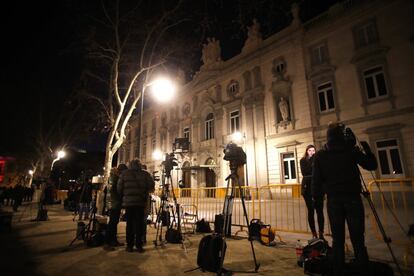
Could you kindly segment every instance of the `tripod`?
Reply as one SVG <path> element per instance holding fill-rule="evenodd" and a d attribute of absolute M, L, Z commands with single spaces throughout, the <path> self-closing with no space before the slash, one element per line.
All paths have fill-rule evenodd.
<path fill-rule="evenodd" d="M 246 224 L 249 230 L 249 220 L 247 214 L 247 208 L 246 210 L 244 191 L 242 190 L 240 180 L 237 173 L 238 165 L 235 161 L 230 160 L 230 168 L 231 172 L 229 176 L 226 178 L 227 184 L 223 209 L 224 223 L 221 234 L 223 239 L 222 247 L 222 251 L 219 269 L 216 275 L 222 275 L 224 269 L 223 267 L 225 252 L 226 243 L 225 242 L 226 236 L 231 225 L 231 217 L 233 206 L 234 197 L 235 189 L 239 188 L 238 189 L 240 196 L 242 204 L 243 210 L 243 215 L 246 221 Z M 249 240 L 252 252 L 254 262 L 255 266 L 254 271 L 256 273 L 261 265 L 257 261 L 253 244 L 253 240 Z"/>
<path fill-rule="evenodd" d="M 399 264 L 391 247 L 391 239 L 386 233 L 383 225 L 376 210 L 375 206 L 370 196 L 370 193 L 368 189 L 360 171 L 359 170 L 359 174 L 361 181 L 362 185 L 362 194 L 368 202 L 369 205 L 382 236 L 383 240 L 388 248 L 388 249 L 397 268 L 400 275 L 404 275 Z"/>
<path fill-rule="evenodd" d="M 91 201 L 92 206 L 91 210 L 93 214 L 89 216 L 89 220 L 87 224 L 80 230 L 82 231 L 78 231 L 74 239 L 70 242 L 68 246 L 61 251 L 67 251 L 73 244 L 73 243 L 81 237 L 86 242 L 91 239 L 92 235 L 95 233 L 96 229 L 96 216 L 97 208 L 96 204 L 97 198 L 97 190 L 94 190 L 94 194 L 92 202 Z"/>
<path fill-rule="evenodd" d="M 157 212 L 157 218 L 155 223 L 157 231 L 156 234 L 156 238 L 154 242 L 155 247 L 159 245 L 164 246 L 166 241 L 163 241 L 162 232 L 162 227 L 165 226 L 172 228 L 176 224 L 177 228 L 182 246 L 186 252 L 186 248 L 184 244 L 184 238 L 183 234 L 181 230 L 180 205 L 177 200 L 175 194 L 170 171 L 165 170 L 165 177 L 162 177 L 162 189 L 161 202 Z M 169 195 L 169 186 L 171 185 L 173 201 L 174 201 L 174 206 L 171 210 L 171 214 L 174 219 L 170 222 L 169 218 L 170 216 L 170 207 L 168 199 Z"/>

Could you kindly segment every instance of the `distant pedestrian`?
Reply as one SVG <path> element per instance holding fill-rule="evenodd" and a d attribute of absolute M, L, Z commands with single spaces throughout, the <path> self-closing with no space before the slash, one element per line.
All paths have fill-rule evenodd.
<path fill-rule="evenodd" d="M 154 181 L 149 173 L 142 169 L 140 161 L 136 159 L 130 162 L 129 169 L 123 172 L 120 176 L 117 189 L 119 194 L 122 198 L 122 206 L 125 207 L 127 220 L 126 225 L 126 239 L 127 243 L 126 252 L 133 252 L 133 246 L 135 245 L 139 253 L 144 252 L 142 239 L 144 215 L 144 211 L 150 191 L 154 189 Z"/>
<path fill-rule="evenodd" d="M 83 184 L 80 196 L 79 205 L 79 220 L 85 220 L 89 219 L 90 211 L 90 206 L 92 199 L 92 186 L 91 179 L 88 179 L 83 182 Z"/>
<path fill-rule="evenodd" d="M 117 227 L 119 222 L 122 206 L 122 199 L 118 193 L 117 187 L 119 178 L 123 171 L 127 170 L 129 168 L 124 164 L 119 164 L 117 168 L 112 168 L 109 179 L 109 194 L 110 198 L 109 203 L 110 203 L 109 210 L 109 220 L 108 227 L 104 249 L 107 250 L 113 250 L 115 246 L 121 246 L 124 244 L 117 240 Z"/>
<path fill-rule="evenodd" d="M 307 209 L 307 215 L 309 226 L 311 230 L 313 238 L 318 238 L 315 225 L 315 220 L 314 216 L 316 211 L 318 223 L 319 237 L 320 239 L 324 239 L 324 212 L 323 214 L 324 199 L 323 195 L 313 200 L 312 195 L 311 189 L 312 177 L 312 169 L 313 165 L 314 155 L 316 151 L 314 145 L 308 145 L 304 154 L 303 158 L 301 158 L 300 163 L 301 170 L 303 177 L 301 185 L 301 193 L 305 201 Z"/>

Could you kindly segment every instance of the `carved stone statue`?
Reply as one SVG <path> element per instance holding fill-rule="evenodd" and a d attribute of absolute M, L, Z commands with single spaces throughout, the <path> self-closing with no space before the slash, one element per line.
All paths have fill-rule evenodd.
<path fill-rule="evenodd" d="M 255 48 L 259 45 L 262 40 L 262 36 L 260 30 L 260 23 L 255 19 L 253 19 L 253 22 L 251 26 L 247 27 L 248 32 L 247 39 L 244 46 L 242 51 L 247 51 L 251 50 Z"/>
<path fill-rule="evenodd" d="M 279 105 L 280 112 L 282 117 L 282 121 L 287 122 L 289 118 L 289 107 L 288 102 L 283 98 L 285 97 L 281 97 L 278 105 Z"/>
<path fill-rule="evenodd" d="M 216 62 L 221 61 L 221 50 L 220 46 L 219 41 L 214 38 L 207 38 L 207 43 L 203 44 L 202 55 L 202 60 L 204 65 L 210 65 Z"/>
<path fill-rule="evenodd" d="M 258 41 L 256 40 L 261 40 L 262 38 L 260 31 L 260 23 L 255 19 L 253 19 L 253 22 L 251 26 L 246 28 L 248 29 L 248 36 L 247 41 L 249 42 Z"/>

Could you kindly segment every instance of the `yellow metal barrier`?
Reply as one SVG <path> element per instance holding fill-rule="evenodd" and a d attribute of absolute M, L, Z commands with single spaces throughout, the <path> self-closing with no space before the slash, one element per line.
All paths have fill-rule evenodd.
<path fill-rule="evenodd" d="M 405 244 L 409 240 L 403 235 L 405 235 L 397 224 L 396 219 L 401 223 L 404 229 L 408 230 L 408 226 L 414 223 L 413 209 L 414 207 L 414 192 L 413 179 L 382 179 L 378 180 L 373 180 L 368 183 L 368 188 L 371 197 L 384 228 L 389 236 L 394 236 L 393 242 Z M 372 217 L 372 227 L 375 231 L 377 238 L 382 239 L 374 217 Z"/>
<path fill-rule="evenodd" d="M 242 187 L 242 192 L 245 196 L 246 210 L 249 219 L 257 218 L 262 220 L 265 224 L 270 224 L 278 230 L 283 231 L 302 233 L 306 233 L 310 232 L 307 221 L 307 212 L 306 205 L 300 194 L 300 184 L 271 184 L 273 185 L 263 186 L 258 188 L 252 187 Z M 174 192 L 180 204 L 195 205 L 198 211 L 198 217 L 213 223 L 216 214 L 222 213 L 223 206 L 226 190 L 225 186 L 217 188 L 191 188 L 175 189 Z M 232 213 L 232 225 L 244 227 L 247 226 L 244 216 L 242 203 L 240 197 L 240 193 L 239 189 L 235 189 Z M 327 228 L 324 232 L 329 233 L 328 223 L 325 224 Z M 161 195 L 159 190 L 156 194 Z"/>

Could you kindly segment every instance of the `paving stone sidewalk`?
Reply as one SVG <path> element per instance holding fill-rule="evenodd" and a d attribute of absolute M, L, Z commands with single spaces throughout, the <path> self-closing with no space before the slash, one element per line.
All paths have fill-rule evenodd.
<path fill-rule="evenodd" d="M 76 225 L 70 212 L 65 211 L 61 205 L 52 205 L 47 207 L 50 220 L 38 222 L 31 221 L 36 215 L 36 204 L 21 206 L 19 212 L 14 214 L 13 223 L 13 229 L 11 233 L 1 232 L 0 237 L 0 256 L 1 275 L 77 275 L 174 275 L 214 275 L 214 273 L 203 273 L 199 270 L 186 273 L 183 272 L 197 267 L 196 261 L 199 241 L 203 235 L 199 234 L 186 235 L 185 249 L 179 244 L 166 244 L 164 248 L 155 246 L 151 243 L 155 238 L 155 228 L 149 228 L 147 239 L 148 243 L 143 254 L 126 252 L 123 246 L 114 251 L 106 251 L 101 247 L 90 248 L 85 246 L 82 241 L 75 241 L 73 245 L 68 247 L 69 243 L 73 240 L 76 234 Z M 285 244 L 278 243 L 275 247 L 267 247 L 255 242 L 254 247 L 260 266 L 258 273 L 234 273 L 238 275 L 304 275 L 302 269 L 296 265 L 295 243 L 298 238 L 306 240 L 308 235 L 280 233 Z M 253 271 L 254 265 L 250 245 L 246 238 L 240 239 L 227 239 L 227 250 L 225 260 L 225 268 L 236 271 Z M 125 241 L 125 222 L 120 222 L 119 227 L 119 237 L 120 241 Z"/>

